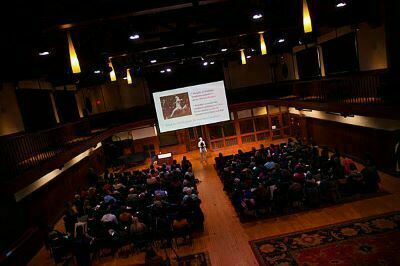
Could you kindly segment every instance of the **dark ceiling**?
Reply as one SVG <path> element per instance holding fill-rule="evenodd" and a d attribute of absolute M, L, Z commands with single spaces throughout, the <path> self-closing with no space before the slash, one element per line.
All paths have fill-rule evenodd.
<path fill-rule="evenodd" d="M 308 0 L 313 23 L 313 35 L 304 37 L 302 26 L 301 0 L 200 0 L 196 1 L 150 0 L 74 0 L 38 1 L 14 1 L 11 6 L 3 7 L 2 27 L 3 37 L 3 59 L 1 80 L 8 81 L 43 77 L 57 84 L 63 84 L 78 81 L 82 84 L 101 82 L 107 77 L 107 59 L 112 56 L 115 70 L 122 73 L 128 67 L 134 69 L 134 75 L 142 75 L 148 72 L 159 72 L 163 67 L 178 64 L 200 64 L 202 58 L 219 62 L 229 59 L 239 60 L 239 49 L 244 48 L 248 51 L 254 47 L 256 54 L 259 46 L 258 31 L 264 31 L 269 53 L 280 53 L 289 50 L 300 41 L 310 41 L 321 33 L 339 26 L 367 21 L 379 24 L 379 0 L 346 0 L 348 6 L 340 9 L 336 8 L 337 0 Z M 69 64 L 66 31 L 71 32 L 82 70 L 82 74 L 72 75 Z M 263 19 L 256 21 L 251 17 L 257 13 L 263 14 Z M 137 40 L 130 40 L 129 36 L 137 33 L 141 37 Z M 49 56 L 39 56 L 38 52 L 49 51 Z M 276 42 L 280 38 L 285 38 L 286 42 L 282 44 Z M 94 70 L 101 70 L 103 74 L 94 74 Z M 158 63 L 150 64 L 151 59 L 156 59 Z M 228 48 L 228 52 L 221 52 L 221 48 Z"/>

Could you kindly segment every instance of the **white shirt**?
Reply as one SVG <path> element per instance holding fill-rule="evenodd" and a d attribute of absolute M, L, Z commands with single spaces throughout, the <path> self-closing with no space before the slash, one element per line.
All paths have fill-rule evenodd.
<path fill-rule="evenodd" d="M 198 148 L 199 146 L 200 153 L 207 152 L 206 145 L 204 140 L 200 140 L 198 143 Z M 202 146 L 203 144 L 203 148 Z"/>

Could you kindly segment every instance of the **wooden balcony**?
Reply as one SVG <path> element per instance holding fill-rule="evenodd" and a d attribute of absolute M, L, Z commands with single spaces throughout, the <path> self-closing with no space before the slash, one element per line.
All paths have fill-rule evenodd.
<path fill-rule="evenodd" d="M 270 84 L 245 89 L 246 93 L 241 89 L 227 91 L 230 104 L 230 111 L 244 109 L 252 107 L 272 105 L 292 107 L 300 109 L 310 109 L 343 114 L 360 115 L 376 117 L 398 119 L 400 111 L 398 106 L 393 103 L 400 99 L 388 99 L 384 84 L 384 71 L 373 71 L 316 80 L 287 82 Z M 50 163 L 60 165 L 80 152 L 85 148 L 93 146 L 126 124 L 150 119 L 155 122 L 156 114 L 152 105 L 148 105 L 129 109 L 97 114 L 73 123 L 62 125 L 58 127 L 38 132 L 0 137 L 0 165 L 1 183 L 9 183 L 21 176 L 28 176 L 27 180 L 35 180 L 30 171 L 38 168 L 43 169 L 40 174 L 44 173 L 53 167 Z M 244 143 L 289 135 L 288 128 L 283 128 L 277 131 L 256 132 L 247 136 L 242 134 L 240 141 Z M 222 139 L 212 139 L 211 148 L 236 145 L 240 139 L 226 137 Z M 248 93 L 249 89 L 253 93 Z"/>
<path fill-rule="evenodd" d="M 129 109 L 121 111 L 112 112 L 96 115 L 81 120 L 77 122 L 61 125 L 55 128 L 37 132 L 0 137 L 0 172 L 1 178 L 0 183 L 3 184 L 3 190 L 13 193 L 27 184 L 34 181 L 39 176 L 43 175 L 52 170 L 58 168 L 78 154 L 94 146 L 105 139 L 129 126 L 132 127 L 139 123 L 148 122 L 148 118 L 154 118 L 151 106 L 144 106 L 142 107 Z M 151 123 L 155 123 L 152 119 Z"/>

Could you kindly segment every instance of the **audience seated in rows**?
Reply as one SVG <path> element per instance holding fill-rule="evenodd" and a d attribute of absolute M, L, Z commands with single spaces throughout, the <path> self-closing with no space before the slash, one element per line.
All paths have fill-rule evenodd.
<path fill-rule="evenodd" d="M 340 154 L 337 150 L 330 157 L 327 147 L 321 150 L 317 147 L 304 145 L 289 138 L 289 142 L 271 146 L 266 148 L 262 144 L 258 150 L 254 148 L 249 152 L 238 151 L 236 155 L 225 156 L 221 153 L 215 158 L 216 168 L 224 184 L 224 189 L 229 195 L 237 211 L 241 214 L 256 215 L 274 213 L 278 213 L 301 206 L 315 207 L 323 203 L 335 203 L 343 197 L 347 197 L 359 193 L 378 192 L 380 179 L 376 168 L 371 157 L 367 158 L 364 169 L 359 172 L 355 163 L 350 158 L 344 158 L 342 162 Z"/>
<path fill-rule="evenodd" d="M 197 181 L 193 173 L 190 161 L 185 157 L 180 165 L 176 161 L 171 165 L 151 166 L 147 169 L 141 171 L 118 173 L 110 173 L 106 171 L 102 177 L 95 178 L 90 170 L 90 181 L 97 180 L 87 189 L 82 189 L 75 194 L 73 202 L 66 204 L 64 219 L 66 231 L 70 237 L 77 236 L 77 243 L 82 246 L 86 243 L 86 238 L 82 237 L 81 228 L 75 226 L 81 222 L 87 224 L 87 235 L 93 240 L 92 251 L 102 247 L 109 246 L 114 253 L 117 248 L 125 243 L 126 239 L 140 248 L 144 248 L 153 241 L 164 240 L 170 241 L 176 236 L 181 236 L 183 231 L 188 234 L 194 230 L 203 230 L 204 217 L 200 205 L 201 201 L 197 191 Z M 79 260 L 86 261 L 86 257 L 78 252 Z"/>

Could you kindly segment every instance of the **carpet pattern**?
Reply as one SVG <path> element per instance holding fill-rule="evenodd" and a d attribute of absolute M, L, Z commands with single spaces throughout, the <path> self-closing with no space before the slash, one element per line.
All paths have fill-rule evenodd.
<path fill-rule="evenodd" d="M 261 266 L 262 265 L 400 265 L 400 212 L 396 212 L 334 225 L 327 226 L 305 231 L 250 241 L 250 244 Z"/>
<path fill-rule="evenodd" d="M 211 266 L 211 264 L 209 256 L 207 252 L 199 252 L 201 253 L 196 253 L 183 256 L 179 256 L 179 260 L 178 258 L 170 258 L 170 259 L 169 263 L 165 262 L 165 265 L 176 266 Z M 134 264 L 129 264 L 129 266 L 144 266 L 147 264 L 141 263 L 139 263 Z"/>
<path fill-rule="evenodd" d="M 177 259 L 171 260 L 171 265 L 186 266 L 209 266 L 211 265 L 210 260 L 207 253 L 203 252 L 199 253 L 197 253 L 184 256 L 180 256 L 178 261 Z"/>

